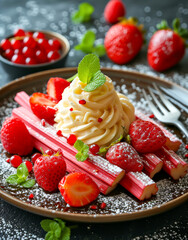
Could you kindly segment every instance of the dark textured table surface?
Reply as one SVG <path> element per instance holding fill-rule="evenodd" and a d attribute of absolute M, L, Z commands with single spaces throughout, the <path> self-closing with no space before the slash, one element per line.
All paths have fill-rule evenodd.
<path fill-rule="evenodd" d="M 92 23 L 78 25 L 72 24 L 70 17 L 71 13 L 75 11 L 80 1 L 72 0 L 67 1 L 49 0 L 32 1 L 16 0 L 0 0 L 0 40 L 13 32 L 12 31 L 17 28 L 32 29 L 43 29 L 56 31 L 66 36 L 70 40 L 71 48 L 65 67 L 76 66 L 83 56 L 82 52 L 76 52 L 73 48 L 78 42 L 86 30 L 91 29 L 96 31 L 98 42 L 103 42 L 105 32 L 109 29 L 109 25 L 106 24 L 102 15 L 104 7 L 107 1 L 89 1 L 95 8 Z M 131 239 L 137 240 L 146 239 L 188 239 L 188 205 L 185 203 L 180 206 L 160 215 L 134 221 L 106 224 L 84 224 L 78 223 L 78 228 L 72 231 L 71 239 L 78 239 L 82 240 L 91 239 L 112 239 L 116 240 Z M 147 31 L 146 38 L 147 41 L 155 30 L 154 26 L 162 19 L 167 19 L 170 23 L 174 17 L 179 17 L 183 27 L 188 27 L 188 4 L 187 0 L 164 0 L 166 1 L 136 0 L 134 1 L 128 0 L 124 1 L 127 9 L 127 16 L 137 16 L 140 22 L 144 24 Z M 0 199 L 0 239 L 44 239 L 45 232 L 40 228 L 40 222 L 44 217 L 26 212 L 8 204 Z M 179 65 L 164 73 L 158 73 L 154 72 L 148 67 L 146 57 L 147 43 L 143 48 L 138 56 L 129 64 L 122 66 L 115 65 L 106 57 L 101 58 L 101 65 L 118 69 L 127 69 L 146 73 L 152 75 L 157 75 L 161 77 L 177 83 L 188 89 L 188 51 Z M 0 65 L 0 87 L 13 80 L 10 76 L 5 73 Z"/>

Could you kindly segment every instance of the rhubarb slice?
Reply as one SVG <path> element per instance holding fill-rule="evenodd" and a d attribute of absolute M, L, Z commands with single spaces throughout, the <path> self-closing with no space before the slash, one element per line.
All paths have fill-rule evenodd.
<path fill-rule="evenodd" d="M 174 135 L 160 124 L 156 122 L 152 119 L 140 112 L 141 111 L 136 110 L 136 118 L 146 121 L 152 122 L 153 123 L 159 127 L 163 132 L 165 135 L 167 139 L 166 143 L 165 144 L 168 148 L 176 152 L 179 148 L 179 147 L 181 144 L 182 143 L 181 140 Z"/>
<path fill-rule="evenodd" d="M 143 172 L 128 172 L 120 182 L 121 185 L 137 198 L 140 200 L 143 200 L 151 198 L 152 195 L 156 195 L 158 188 L 155 182 Z"/>
<path fill-rule="evenodd" d="M 25 123 L 26 125 L 30 127 L 38 133 L 38 138 L 41 142 L 45 142 L 48 140 L 52 141 L 56 144 L 61 148 L 63 149 L 64 156 L 68 159 L 69 159 L 79 167 L 95 176 L 97 175 L 98 178 L 103 181 L 107 184 L 111 186 L 113 186 L 117 184 L 123 177 L 125 173 L 122 169 L 116 166 L 111 164 L 105 159 L 101 157 L 94 158 L 91 154 L 89 159 L 83 162 L 78 162 L 75 157 L 77 150 L 67 143 L 67 140 L 63 137 L 58 136 L 54 127 L 46 123 L 46 125 L 44 128 L 41 124 L 41 121 L 31 112 L 21 107 L 20 108 L 14 109 L 12 113 L 14 117 L 15 116 L 22 119 Z"/>
<path fill-rule="evenodd" d="M 149 153 L 147 154 L 142 154 L 141 156 L 143 161 L 144 167 L 143 172 L 147 174 L 150 178 L 153 178 L 156 173 L 160 172 L 163 166 L 163 161 L 154 154 L 153 153 Z"/>
<path fill-rule="evenodd" d="M 184 161 L 182 160 L 180 156 L 179 156 L 172 150 L 168 149 L 164 147 L 162 147 L 162 149 L 155 154 L 163 161 L 163 170 L 169 174 L 174 180 L 178 180 L 180 177 L 184 177 L 186 174 L 188 170 L 188 164 Z"/>

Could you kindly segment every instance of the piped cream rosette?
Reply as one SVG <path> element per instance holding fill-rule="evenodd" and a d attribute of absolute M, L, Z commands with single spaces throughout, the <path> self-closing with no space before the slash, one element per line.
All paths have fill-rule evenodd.
<path fill-rule="evenodd" d="M 62 96 L 62 99 L 56 106 L 58 110 L 55 118 L 56 126 L 55 124 L 57 130 L 61 130 L 63 135 L 67 137 L 71 134 L 75 134 L 77 138 L 81 140 L 88 145 L 96 143 L 100 146 L 107 146 L 112 142 L 118 139 L 124 132 L 124 130 L 128 132 L 129 127 L 130 123 L 134 120 L 134 108 L 127 97 L 122 94 L 117 93 L 114 88 L 113 84 L 110 78 L 106 77 L 106 82 L 101 86 L 92 92 L 88 92 L 84 91 L 85 84 L 76 77 L 70 85 L 70 86 L 65 89 Z M 79 103 L 79 101 L 84 99 L 86 102 L 84 105 Z M 101 122 L 97 119 L 101 118 L 103 120 Z"/>

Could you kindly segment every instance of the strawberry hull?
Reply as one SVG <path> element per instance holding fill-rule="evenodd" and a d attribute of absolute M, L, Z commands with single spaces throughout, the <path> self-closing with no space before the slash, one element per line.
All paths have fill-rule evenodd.
<path fill-rule="evenodd" d="M 164 127 L 153 120 L 146 115 L 145 115 L 139 111 L 136 111 L 136 118 L 139 119 L 146 121 L 147 121 L 151 122 L 159 127 L 163 132 L 167 139 L 165 145 L 166 146 L 170 149 L 176 152 L 179 148 L 179 147 L 182 143 L 180 139 L 179 139 L 169 131 L 166 129 Z"/>
<path fill-rule="evenodd" d="M 155 182 L 144 173 L 142 172 L 128 172 L 120 182 L 121 185 L 132 194 L 137 198 L 140 200 L 143 200 L 151 198 L 151 196 L 156 194 L 158 190 L 158 188 Z"/>

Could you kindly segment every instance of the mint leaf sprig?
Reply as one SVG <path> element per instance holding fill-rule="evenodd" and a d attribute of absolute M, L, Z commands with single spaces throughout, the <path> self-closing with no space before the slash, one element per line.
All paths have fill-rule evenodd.
<path fill-rule="evenodd" d="M 120 135 L 120 137 L 109 145 L 110 146 L 104 147 L 102 147 L 99 149 L 99 153 L 97 154 L 105 154 L 108 150 L 108 149 L 118 143 L 122 140 L 124 136 L 122 135 Z"/>
<path fill-rule="evenodd" d="M 53 220 L 49 219 L 45 219 L 40 222 L 41 226 L 45 232 L 47 232 L 45 236 L 45 240 L 70 240 L 71 233 L 71 229 L 74 228 L 75 228 L 75 226 L 67 227 L 65 222 L 60 219 L 56 218 Z"/>
<path fill-rule="evenodd" d="M 74 47 L 75 50 L 79 50 L 87 54 L 90 53 L 94 53 L 100 57 L 106 54 L 106 51 L 104 45 L 100 44 L 95 46 L 94 44 L 96 39 L 96 35 L 93 31 L 89 30 L 88 30 L 83 37 L 80 43 Z"/>
<path fill-rule="evenodd" d="M 81 140 L 77 140 L 74 144 L 74 146 L 78 151 L 78 152 L 75 157 L 76 157 L 77 161 L 81 161 L 82 162 L 86 160 L 89 156 L 89 146 L 82 141 Z"/>
<path fill-rule="evenodd" d="M 9 176 L 6 180 L 6 182 L 7 182 L 12 185 L 20 185 L 24 187 L 25 188 L 31 188 L 35 185 L 35 181 L 34 179 L 30 179 L 28 180 L 27 178 L 29 174 L 28 170 L 25 163 L 22 163 L 17 169 L 17 173 Z"/>
<path fill-rule="evenodd" d="M 90 4 L 86 2 L 79 4 L 78 12 L 77 10 L 72 16 L 72 21 L 75 23 L 80 23 L 87 22 L 91 20 L 91 16 L 94 11 L 94 7 Z"/>

